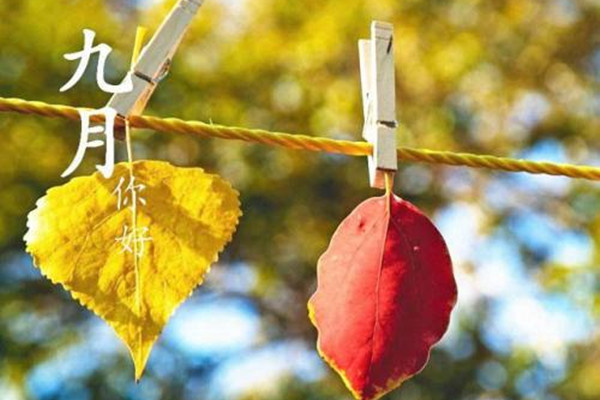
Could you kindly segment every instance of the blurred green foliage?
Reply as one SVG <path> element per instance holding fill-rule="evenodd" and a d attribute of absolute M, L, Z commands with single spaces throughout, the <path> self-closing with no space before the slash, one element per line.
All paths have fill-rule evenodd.
<path fill-rule="evenodd" d="M 600 4 L 593 0 L 451 0 L 393 0 L 207 1 L 177 54 L 173 68 L 150 102 L 147 114 L 359 140 L 362 122 L 356 40 L 368 36 L 371 19 L 388 20 L 396 25 L 396 49 L 399 137 L 404 145 L 517 156 L 543 142 L 559 143 L 568 161 L 586 163 L 599 162 L 600 136 Z M 362 200 L 378 193 L 368 188 L 366 163 L 363 159 L 291 151 L 221 140 L 200 140 L 181 135 L 135 131 L 135 157 L 161 159 L 183 166 L 199 166 L 224 176 L 241 192 L 244 215 L 241 226 L 218 267 L 226 270 L 235 262 L 248 263 L 259 277 L 241 293 L 217 286 L 200 288 L 198 292 L 246 298 L 260 311 L 263 344 L 295 338 L 314 348 L 315 333 L 307 318 L 305 304 L 315 286 L 315 266 L 337 224 Z M 0 118 L 2 145 L 0 166 L 0 387 L 10 386 L 16 398 L 37 398 L 26 379 L 35 366 L 85 338 L 87 324 L 95 317 L 68 298 L 63 290 L 40 278 L 23 254 L 26 215 L 47 189 L 63 182 L 59 177 L 75 153 L 80 127 L 74 122 L 4 113 Z M 478 234 L 482 239 L 499 233 L 518 250 L 519 260 L 527 266 L 527 278 L 549 293 L 557 293 L 573 300 L 596 321 L 600 308 L 598 270 L 599 195 L 595 184 L 558 179 L 560 191 L 543 179 L 528 179 L 525 190 L 505 174 L 403 164 L 396 185 L 397 192 L 434 217 L 457 203 L 479 209 Z M 174 1 L 140 3 L 130 0 L 2 0 L 0 8 L 0 96 L 100 108 L 107 101 L 90 72 L 71 92 L 57 92 L 75 68 L 61 56 L 81 48 L 83 28 L 95 29 L 98 39 L 113 46 L 109 78 L 115 83 L 126 70 L 137 24 L 155 29 Z M 437 348 L 424 372 L 388 398 L 408 400 L 507 399 L 600 399 L 600 339 L 597 334 L 568 347 L 564 376 L 547 385 L 542 395 L 523 390 L 523 383 L 541 363 L 534 351 L 525 347 L 506 353 L 492 349 L 483 336 L 493 301 L 482 293 L 454 318 L 461 336 L 471 342 L 471 352 L 458 358 L 447 347 Z M 512 231 L 510 221 L 536 209 L 565 230 L 581 231 L 593 244 L 592 258 L 574 267 L 562 264 Z M 101 367 L 74 378 L 87 395 L 66 395 L 47 398 L 144 398 L 141 387 L 131 386 L 132 366 L 124 352 Z M 163 376 L 150 367 L 147 378 L 162 399 L 206 398 L 201 391 L 190 395 L 186 388 L 193 379 L 210 377 L 220 360 L 192 363 L 163 342 L 157 351 L 168 351 L 178 368 Z M 280 381 L 275 391 L 250 393 L 243 399 L 340 399 L 349 397 L 339 378 L 330 372 L 315 382 L 305 382 L 294 377 Z M 458 258 L 456 267 L 467 281 L 480 267 L 476 260 Z M 79 172 L 86 175 L 103 154 L 89 152 Z M 486 384 L 482 374 L 502 369 L 500 384 Z M 579 283 L 586 282 L 593 297 L 582 297 Z M 511 203 L 497 208 L 498 196 Z M 465 229 L 458 220 L 456 230 Z"/>

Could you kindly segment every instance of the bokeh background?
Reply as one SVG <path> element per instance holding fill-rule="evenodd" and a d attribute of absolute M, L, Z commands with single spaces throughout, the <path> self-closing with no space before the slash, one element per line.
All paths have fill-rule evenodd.
<path fill-rule="evenodd" d="M 368 187 L 365 159 L 278 149 L 223 140 L 200 140 L 188 136 L 135 130 L 135 158 L 164 159 L 181 166 L 199 166 L 224 176 L 241 192 L 244 215 L 235 238 L 202 287 L 175 313 L 152 353 L 145 377 L 136 386 L 127 350 L 101 320 L 69 299 L 68 293 L 41 277 L 23 248 L 27 214 L 48 188 L 65 183 L 59 177 L 74 155 L 79 138 L 78 123 L 3 113 L 0 119 L 0 399 L 145 399 L 226 399 L 239 400 L 350 399 L 341 381 L 320 359 L 315 350 L 316 334 L 307 317 L 306 302 L 315 287 L 315 266 L 337 224 L 361 201 L 378 193 Z M 403 145 L 600 165 L 600 2 L 593 0 L 376 0 L 260 0 L 207 0 L 177 55 L 171 72 L 152 98 L 147 114 L 359 140 L 362 124 L 357 39 L 368 36 L 371 19 L 386 20 L 395 23 L 399 134 Z M 600 281 L 599 277 L 600 197 L 597 184 L 584 181 L 402 163 L 395 190 L 433 218 L 447 240 L 461 293 L 449 332 L 435 350 L 425 371 L 386 398 L 407 400 L 600 399 Z M 108 73 L 113 83 L 127 70 L 137 24 L 155 29 L 174 1 L 2 0 L 0 4 L 0 96 L 101 108 L 109 98 L 96 87 L 92 68 L 71 92 L 58 93 L 76 67 L 61 56 L 81 49 L 83 28 L 95 29 L 98 39 L 114 48 Z M 78 174 L 90 174 L 101 159 L 103 149 L 89 152 Z"/>

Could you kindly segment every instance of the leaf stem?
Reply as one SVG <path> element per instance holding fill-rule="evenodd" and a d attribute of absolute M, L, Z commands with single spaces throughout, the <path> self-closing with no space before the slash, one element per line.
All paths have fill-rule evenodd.
<path fill-rule="evenodd" d="M 389 196 L 393 191 L 394 177 L 395 173 L 392 171 L 386 171 L 384 177 L 385 175 L 385 185 L 386 195 Z"/>
<path fill-rule="evenodd" d="M 129 172 L 129 183 L 132 187 L 131 191 L 132 195 L 131 211 L 132 215 L 131 221 L 132 225 L 133 255 L 134 261 L 135 283 L 135 311 L 138 317 L 142 317 L 142 303 L 141 301 L 142 285 L 139 267 L 139 262 L 138 257 L 141 258 L 139 254 L 138 246 L 137 211 L 137 195 L 135 187 L 135 178 L 133 168 L 133 153 L 129 119 L 125 120 L 125 136 L 127 152 L 127 164 Z M 143 27 L 138 27 L 136 33 L 135 42 L 132 54 L 131 64 L 131 68 L 133 68 L 141 52 L 144 38 L 148 30 Z"/>

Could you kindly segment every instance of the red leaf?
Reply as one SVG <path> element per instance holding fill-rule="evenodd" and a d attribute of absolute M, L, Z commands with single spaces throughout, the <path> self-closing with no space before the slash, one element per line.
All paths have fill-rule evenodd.
<path fill-rule="evenodd" d="M 456 301 L 457 291 L 448 250 L 442 237 L 430 220 L 411 204 L 392 194 L 367 200 L 360 205 L 344 220 L 335 233 L 328 249 L 321 257 L 318 264 L 318 287 L 308 304 L 310 317 L 319 332 L 317 347 L 321 355 L 339 374 L 357 399 L 375 399 L 398 387 L 402 382 L 421 371 L 427 362 L 431 347 L 440 340 L 447 329 L 451 311 Z"/>

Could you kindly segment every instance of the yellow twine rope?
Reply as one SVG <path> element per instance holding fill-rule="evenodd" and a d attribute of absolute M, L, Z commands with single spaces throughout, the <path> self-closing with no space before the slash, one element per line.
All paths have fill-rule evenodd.
<path fill-rule="evenodd" d="M 128 119 L 131 127 L 155 130 L 157 131 L 189 134 L 204 138 L 217 138 L 239 140 L 289 148 L 343 154 L 353 156 L 366 156 L 372 154 L 372 145 L 368 143 L 340 140 L 296 134 L 273 132 L 263 130 L 221 126 L 197 121 L 186 121 L 175 118 L 161 118 L 145 116 L 133 116 Z M 397 152 L 400 160 L 457 166 L 463 166 L 513 172 L 525 172 L 533 174 L 543 174 L 600 181 L 600 167 L 534 161 L 465 153 L 460 153 L 403 147 L 398 147 Z M 0 97 L 0 112 L 13 112 L 77 120 L 81 118 L 76 107 L 53 105 L 37 101 L 28 101 L 21 99 Z"/>

